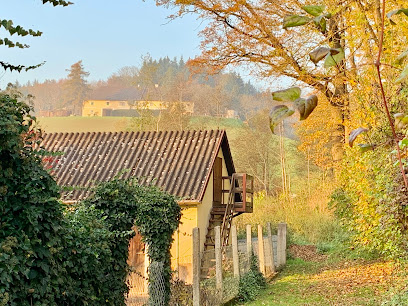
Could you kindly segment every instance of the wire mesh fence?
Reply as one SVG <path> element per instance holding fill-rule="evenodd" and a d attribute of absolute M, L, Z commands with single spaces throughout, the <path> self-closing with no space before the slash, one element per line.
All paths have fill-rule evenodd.
<path fill-rule="evenodd" d="M 199 269 L 194 270 L 192 262 L 194 256 L 189 255 L 171 260 L 173 261 L 177 270 L 173 275 L 171 283 L 171 292 L 169 305 L 183 306 L 192 305 L 214 306 L 229 302 L 238 296 L 240 288 L 240 279 L 250 268 L 252 254 L 256 256 L 260 264 L 261 272 L 266 276 L 274 275 L 276 267 L 280 267 L 279 252 L 283 252 L 286 259 L 286 232 L 283 240 L 277 236 L 259 234 L 258 237 L 250 237 L 249 241 L 245 240 L 239 240 L 234 243 L 217 249 L 215 247 L 202 251 L 198 248 L 197 252 Z M 148 305 L 163 305 L 165 290 L 163 274 L 164 268 L 163 263 L 151 263 L 147 270 L 148 261 L 143 261 L 140 254 L 140 260 L 133 261 L 138 265 L 133 267 L 128 279 L 130 291 L 127 300 L 127 305 L 131 306 Z M 199 304 L 194 304 L 195 296 L 199 296 Z M 199 282 L 193 281 L 197 275 L 199 275 Z M 194 296 L 195 288 L 199 288 L 198 293 Z M 257 229 L 262 233 L 262 227 Z M 192 272 L 198 270 L 198 274 Z M 147 276 L 149 271 L 149 283 Z M 151 293 L 150 299 L 148 293 Z"/>
<path fill-rule="evenodd" d="M 231 245 L 221 248 L 222 260 L 222 279 L 221 283 L 217 283 L 215 253 L 215 249 L 207 250 L 209 251 L 202 252 L 203 264 L 201 274 L 202 272 L 202 279 L 200 283 L 200 290 L 201 294 L 200 301 L 202 305 L 210 306 L 223 304 L 233 299 L 238 295 L 239 289 L 239 276 L 243 274 L 247 272 L 249 268 L 249 258 L 247 253 L 240 251 L 238 253 L 238 259 L 239 267 L 238 266 L 239 275 L 238 276 L 234 271 L 233 254 L 233 249 Z"/>
<path fill-rule="evenodd" d="M 145 305 L 148 299 L 148 283 L 147 270 L 145 267 L 145 260 L 144 262 L 145 255 L 141 253 L 140 257 L 143 257 L 143 262 L 142 259 L 138 265 L 130 266 L 130 272 L 127 279 L 127 282 L 129 289 L 128 295 L 126 299 L 126 304 L 129 306 L 138 306 Z"/>

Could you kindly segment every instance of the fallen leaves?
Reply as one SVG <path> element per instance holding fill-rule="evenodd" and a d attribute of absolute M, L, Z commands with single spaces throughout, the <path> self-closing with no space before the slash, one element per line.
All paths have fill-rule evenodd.
<path fill-rule="evenodd" d="M 291 301 L 291 305 L 378 305 L 389 298 L 392 292 L 404 289 L 407 283 L 408 277 L 406 264 L 390 261 L 381 261 L 369 262 L 362 260 L 351 260 L 329 263 L 328 258 L 320 257 L 325 255 L 317 253 L 315 246 L 290 246 L 289 252 L 293 258 L 302 258 L 303 262 L 296 261 L 288 265 L 288 269 L 272 283 L 268 289 L 275 294 L 269 295 L 268 301 L 275 305 L 287 301 Z"/>
<path fill-rule="evenodd" d="M 294 245 L 296 244 L 289 246 L 289 252 L 293 258 L 299 258 L 306 261 L 310 261 L 319 262 L 324 261 L 327 259 L 327 255 L 322 254 L 318 252 L 316 246 L 312 245 Z"/>

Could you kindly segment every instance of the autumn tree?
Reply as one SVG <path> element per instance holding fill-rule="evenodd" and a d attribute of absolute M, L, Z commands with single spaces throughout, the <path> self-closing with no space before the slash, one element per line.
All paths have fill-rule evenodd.
<path fill-rule="evenodd" d="M 33 102 L 36 112 L 43 111 L 50 111 L 62 108 L 63 98 L 63 93 L 62 91 L 64 80 L 46 80 L 43 82 L 39 82 L 35 81 L 31 83 L 29 82 L 23 86 L 19 87 L 19 90 L 24 94 L 31 94 L 34 98 Z"/>
<path fill-rule="evenodd" d="M 81 60 L 72 65 L 70 69 L 66 69 L 69 73 L 66 80 L 64 84 L 64 99 L 66 107 L 70 108 L 75 115 L 81 115 L 82 103 L 88 96 L 90 89 L 86 79 L 90 74 L 84 70 Z"/>
<path fill-rule="evenodd" d="M 38 37 L 42 35 L 42 32 L 37 30 L 23 28 L 21 25 L 15 25 L 13 21 L 5 19 L 0 19 L 0 28 L 3 28 L 5 31 L 7 36 L 12 36 L 16 33 L 16 36 L 24 37 L 25 36 Z M 16 71 L 20 72 L 24 70 L 26 71 L 37 68 L 45 63 L 36 64 L 27 66 L 18 64 L 11 64 L 3 60 L 0 60 L 0 66 L 5 70 Z M 3 37 L 4 34 L 0 36 L 0 44 L 8 47 L 9 48 L 18 48 L 23 49 L 31 47 L 24 43 L 18 41 L 12 40 L 7 37 Z M 42 0 L 43 4 L 50 3 L 54 6 L 67 6 L 74 3 L 69 1 L 59 0 Z"/>
<path fill-rule="evenodd" d="M 321 93 L 329 101 L 332 119 L 336 124 L 335 128 L 330 132 L 332 140 L 332 156 L 335 161 L 341 161 L 349 111 L 349 93 L 356 88 L 356 79 L 375 59 L 374 52 L 378 47 L 378 36 L 382 20 L 378 13 L 380 9 L 380 1 L 362 0 L 345 3 L 337 0 L 309 1 L 288 0 L 284 1 L 256 1 L 188 0 L 184 1 L 164 0 L 156 0 L 157 5 L 174 6 L 179 7 L 179 12 L 176 16 L 193 12 L 209 22 L 207 27 L 202 31 L 203 39 L 201 44 L 202 54 L 192 62 L 198 66 L 211 67 L 215 72 L 232 65 L 248 65 L 248 70 L 262 78 L 275 77 L 284 77 L 296 84 L 313 89 Z M 388 5 L 394 7 L 403 1 L 394 1 Z M 404 39 L 402 34 L 395 32 L 395 36 Z M 400 43 L 395 41 L 394 47 Z"/>

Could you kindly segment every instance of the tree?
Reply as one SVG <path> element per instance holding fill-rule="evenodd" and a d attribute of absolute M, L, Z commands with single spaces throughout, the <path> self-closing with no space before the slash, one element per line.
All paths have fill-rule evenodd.
<path fill-rule="evenodd" d="M 89 76 L 89 72 L 84 71 L 82 61 L 78 61 L 78 62 L 72 65 L 71 69 L 67 69 L 69 72 L 67 79 L 64 85 L 65 105 L 72 109 L 74 115 L 81 115 L 82 103 L 88 96 L 90 89 L 85 78 Z"/>
<path fill-rule="evenodd" d="M 42 32 L 37 30 L 37 31 L 31 29 L 25 30 L 22 26 L 18 25 L 15 26 L 12 20 L 0 19 L 0 28 L 3 27 L 6 32 L 11 36 L 15 34 L 22 37 L 27 36 L 38 37 L 42 35 Z M 21 72 L 22 70 L 26 71 L 37 68 L 45 63 L 44 62 L 39 64 L 27 66 L 21 65 L 11 64 L 4 61 L 0 60 L 0 66 L 5 70 L 9 69 L 11 71 L 15 70 L 16 71 Z M 29 48 L 29 45 L 21 43 L 17 41 L 13 41 L 5 37 L 0 37 L 0 44 L 11 48 L 17 47 L 22 49 Z M 51 3 L 55 6 L 67 6 L 73 4 L 72 2 L 61 0 L 42 0 L 43 4 L 47 3 Z"/>
<path fill-rule="evenodd" d="M 42 111 L 50 111 L 60 109 L 62 108 L 62 96 L 63 92 L 62 91 L 64 80 L 46 80 L 42 83 L 34 82 L 32 86 L 29 82 L 25 85 L 18 89 L 24 94 L 31 94 L 34 98 L 34 104 L 35 110 L 37 114 Z"/>
<path fill-rule="evenodd" d="M 171 0 L 156 0 L 157 5 L 173 5 L 179 7 L 179 16 L 193 12 L 210 22 L 203 31 L 202 54 L 193 61 L 195 65 L 209 67 L 216 71 L 231 65 L 248 64 L 250 71 L 261 77 L 283 76 L 298 84 L 311 88 L 323 94 L 331 104 L 332 120 L 336 122 L 336 128 L 330 132 L 333 140 L 332 155 L 335 162 L 342 159 L 346 125 L 349 114 L 349 93 L 357 88 L 356 80 L 366 68 L 368 63 L 374 63 L 374 51 L 378 46 L 378 33 L 382 22 L 377 13 L 380 9 L 380 1 L 356 1 L 345 4 L 337 0 L 315 1 L 304 1 L 292 0 L 282 1 L 198 0 L 175 1 Z M 395 37 L 401 37 L 401 41 L 405 40 L 401 32 L 395 32 Z M 395 38 L 393 48 L 401 44 Z M 394 7 L 403 1 L 393 1 Z M 318 64 L 321 59 L 325 60 L 323 65 Z"/>

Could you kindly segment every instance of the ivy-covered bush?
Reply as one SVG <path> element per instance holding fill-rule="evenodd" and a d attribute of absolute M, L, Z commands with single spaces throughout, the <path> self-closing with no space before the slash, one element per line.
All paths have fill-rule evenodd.
<path fill-rule="evenodd" d="M 33 305 L 56 304 L 55 300 L 65 280 L 61 275 L 64 271 L 58 260 L 58 254 L 61 250 L 62 245 L 61 240 L 64 222 L 62 205 L 58 202 L 58 186 L 41 164 L 41 158 L 33 148 L 36 144 L 38 135 L 35 125 L 35 118 L 30 115 L 30 107 L 14 98 L 7 95 L 0 95 L 0 300 L 2 304 L 13 305 Z"/>
<path fill-rule="evenodd" d="M 115 179 L 109 182 L 101 183 L 95 190 L 94 195 L 85 201 L 84 205 L 91 206 L 100 211 L 101 217 L 109 224 L 111 231 L 116 232 L 115 243 L 115 247 L 112 251 L 112 255 L 117 261 L 113 264 L 114 272 L 109 276 L 115 280 L 121 280 L 124 284 L 124 280 L 128 272 L 128 267 L 126 261 L 127 257 L 128 241 L 135 233 L 129 230 L 135 225 L 142 236 L 143 241 L 148 245 L 147 251 L 151 262 L 158 262 L 163 264 L 164 268 L 165 303 L 168 303 L 170 296 L 170 280 L 171 276 L 170 259 L 170 248 L 173 240 L 172 235 L 178 226 L 181 215 L 180 208 L 173 196 L 163 192 L 156 187 L 139 185 L 136 179 L 123 180 Z M 122 292 L 117 292 L 118 296 L 122 296 L 126 293 L 128 288 L 124 285 Z M 150 296 L 154 296 L 154 292 L 150 292 L 155 286 L 149 286 L 149 294 Z M 148 281 L 152 281 L 151 277 Z"/>
<path fill-rule="evenodd" d="M 249 271 L 244 274 L 240 279 L 239 284 L 239 291 L 237 297 L 238 300 L 242 302 L 246 302 L 255 300 L 260 291 L 266 287 L 266 281 L 263 275 L 259 269 L 257 257 L 252 253 L 250 260 L 250 267 Z"/>
<path fill-rule="evenodd" d="M 66 211 L 65 218 L 64 236 L 62 238 L 63 247 L 60 253 L 60 260 L 66 272 L 64 278 L 65 280 L 62 294 L 58 296 L 57 305 L 124 305 L 124 300 L 123 289 L 125 285 L 124 280 L 115 278 L 115 262 L 118 260 L 112 256 L 112 250 L 116 248 L 116 244 L 115 239 L 119 234 L 112 232 L 105 219 L 100 217 L 100 212 L 91 206 L 86 206 L 80 203 Z"/>

